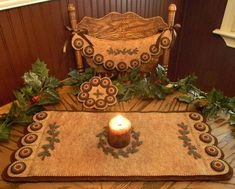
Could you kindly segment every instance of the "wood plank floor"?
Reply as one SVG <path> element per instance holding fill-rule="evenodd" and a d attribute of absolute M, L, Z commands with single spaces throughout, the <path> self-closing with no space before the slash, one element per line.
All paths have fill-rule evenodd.
<path fill-rule="evenodd" d="M 171 181 L 165 182 L 166 181 L 158 182 L 66 182 L 48 183 L 50 182 L 38 183 L 9 183 L 4 181 L 0 177 L 0 189 L 41 189 L 39 188 L 48 189 L 98 189 L 168 189 L 178 189 L 182 188 L 193 189 L 199 189 L 203 188 L 208 189 L 235 189 L 235 175 L 229 181 L 204 182 L 175 182 Z M 194 110 L 193 107 L 183 103 L 179 103 L 175 98 L 176 94 L 169 96 L 164 101 L 154 100 L 148 100 L 134 99 L 127 102 L 120 102 L 113 106 L 107 109 L 107 111 L 159 111 L 163 112 L 176 111 L 190 111 Z M 226 161 L 231 165 L 234 170 L 235 166 L 235 127 L 229 126 L 226 115 L 222 115 L 215 119 L 206 121 L 212 127 L 212 134 L 216 136 L 219 142 L 218 146 L 224 151 Z M 23 135 L 24 127 L 22 126 L 15 126 L 11 132 L 11 136 L 9 142 L 0 142 L 0 173 L 10 162 L 10 155 L 18 148 L 17 144 L 19 140 Z M 65 87 L 66 88 L 60 89 L 61 103 L 56 105 L 47 106 L 47 110 L 61 110 L 76 111 L 87 110 L 83 108 L 81 103 L 77 101 L 76 97 L 70 94 L 70 89 Z M 9 105 L 0 108 L 0 113 L 8 112 Z"/>

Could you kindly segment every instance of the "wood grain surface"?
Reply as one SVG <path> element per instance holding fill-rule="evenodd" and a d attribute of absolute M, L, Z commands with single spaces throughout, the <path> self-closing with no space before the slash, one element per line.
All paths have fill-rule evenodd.
<path fill-rule="evenodd" d="M 158 182 L 76 182 L 44 183 L 7 183 L 0 178 L 0 189 L 30 189 L 41 188 L 48 189 L 46 188 L 55 189 L 71 189 L 75 188 L 88 189 L 124 189 L 128 188 L 135 189 L 156 189 L 160 188 L 175 189 L 181 188 L 194 189 L 204 188 L 223 189 L 231 189 L 235 188 L 235 175 L 230 180 L 226 181 L 206 182 L 164 182 L 166 181 Z M 179 103 L 175 98 L 176 94 L 166 97 L 166 100 L 148 100 L 134 99 L 128 102 L 120 102 L 107 110 L 112 111 L 166 111 L 164 112 L 173 111 L 188 111 L 193 110 L 193 107 L 183 103 Z M 213 135 L 216 136 L 219 142 L 218 146 L 225 152 L 225 159 L 234 169 L 235 165 L 235 155 L 234 151 L 235 147 L 235 129 L 227 124 L 226 117 L 221 115 L 215 119 L 206 121 L 211 126 Z M 12 130 L 9 142 L 5 143 L 0 143 L 0 173 L 10 162 L 10 156 L 17 148 L 18 141 L 23 135 L 24 126 L 15 126 Z M 75 96 L 72 95 L 69 88 L 60 89 L 61 103 L 56 105 L 47 107 L 48 110 L 85 110 Z M 8 108 L 1 108 L 0 110 L 2 114 Z"/>

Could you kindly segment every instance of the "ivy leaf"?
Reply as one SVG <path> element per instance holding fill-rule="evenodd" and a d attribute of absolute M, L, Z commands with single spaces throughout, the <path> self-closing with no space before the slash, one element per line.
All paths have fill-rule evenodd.
<path fill-rule="evenodd" d="M 172 94 L 174 91 L 174 86 L 171 84 L 169 84 L 165 86 L 163 85 L 161 85 L 161 87 L 164 93 L 167 94 Z"/>
<path fill-rule="evenodd" d="M 123 96 L 124 95 L 126 91 L 126 87 L 121 83 L 117 81 L 113 81 L 113 85 L 115 85 L 118 89 L 118 94 L 119 96 Z"/>
<path fill-rule="evenodd" d="M 32 72 L 35 73 L 39 77 L 41 81 L 44 81 L 46 77 L 47 79 L 48 75 L 49 69 L 48 71 L 47 66 L 42 60 L 41 62 L 38 58 L 36 61 L 32 66 Z"/>
<path fill-rule="evenodd" d="M 140 80 L 140 76 L 139 71 L 138 69 L 132 69 L 131 73 L 130 74 L 130 80 L 134 82 L 136 82 Z"/>
<path fill-rule="evenodd" d="M 191 89 L 192 91 L 192 86 L 194 86 L 196 82 L 197 78 L 197 76 L 193 74 L 191 75 L 190 75 L 185 78 L 178 81 L 177 84 L 179 88 L 180 91 L 182 92 L 186 92 L 186 93 L 190 91 Z"/>
<path fill-rule="evenodd" d="M 233 98 L 229 99 L 229 101 L 227 105 L 228 108 L 234 112 L 235 112 L 235 97 L 231 97 Z"/>
<path fill-rule="evenodd" d="M 209 103 L 210 104 L 214 104 L 212 105 L 219 107 L 217 108 L 222 108 L 226 107 L 228 102 L 229 102 L 229 98 L 223 95 L 223 92 L 215 89 L 214 89 L 207 94 L 207 99 Z"/>
<path fill-rule="evenodd" d="M 182 102 L 189 103 L 191 103 L 194 99 L 192 96 L 188 95 L 184 95 L 182 96 L 178 96 L 177 99 L 178 100 Z"/>
<path fill-rule="evenodd" d="M 85 71 L 85 73 L 80 73 L 76 70 L 73 70 L 68 73 L 68 75 L 71 77 L 67 79 L 64 81 L 65 86 L 66 85 L 71 85 L 80 86 L 83 82 L 87 81 L 95 75 L 95 70 L 92 68 L 87 68 Z"/>
<path fill-rule="evenodd" d="M 60 83 L 59 80 L 54 77 L 48 77 L 45 82 L 44 87 L 50 88 L 54 88 L 58 87 Z"/>
<path fill-rule="evenodd" d="M 157 86 L 155 90 L 155 95 L 160 99 L 165 99 L 165 95 L 163 91 L 161 86 Z"/>
<path fill-rule="evenodd" d="M 95 77 L 96 72 L 94 68 L 87 68 L 85 71 L 85 77 L 86 75 L 85 79 L 88 80 L 92 78 L 94 75 Z"/>
<path fill-rule="evenodd" d="M 229 120 L 230 125 L 235 125 L 235 114 L 231 114 Z"/>
<path fill-rule="evenodd" d="M 161 80 L 161 83 L 166 84 L 170 83 L 169 82 L 169 78 L 168 80 L 166 72 L 164 68 L 164 67 L 159 64 L 158 64 L 156 68 L 156 74 L 158 79 Z"/>
<path fill-rule="evenodd" d="M 122 96 L 120 100 L 123 101 L 127 101 L 133 98 L 136 92 L 132 87 L 131 87 L 127 88 L 127 89 L 124 95 L 123 94 L 123 98 Z"/>
<path fill-rule="evenodd" d="M 210 103 L 217 103 L 215 102 L 219 101 L 223 99 L 223 93 L 220 91 L 216 91 L 218 90 L 214 89 L 208 93 L 207 98 Z"/>
<path fill-rule="evenodd" d="M 202 113 L 205 115 L 203 116 L 209 117 L 213 117 L 211 118 L 215 117 L 220 109 L 221 108 L 212 104 L 209 105 L 203 108 Z"/>
<path fill-rule="evenodd" d="M 71 71 L 67 74 L 70 76 L 74 79 L 78 79 L 80 75 L 78 71 L 74 69 L 74 70 Z"/>
<path fill-rule="evenodd" d="M 165 77 L 166 73 L 164 67 L 159 64 L 158 64 L 156 68 L 156 73 L 158 77 L 158 78 L 162 78 Z"/>
<path fill-rule="evenodd" d="M 154 93 L 153 89 L 150 84 L 149 80 L 147 78 L 143 78 L 145 79 L 140 80 L 136 86 L 137 94 L 146 99 L 147 98 L 154 98 Z"/>

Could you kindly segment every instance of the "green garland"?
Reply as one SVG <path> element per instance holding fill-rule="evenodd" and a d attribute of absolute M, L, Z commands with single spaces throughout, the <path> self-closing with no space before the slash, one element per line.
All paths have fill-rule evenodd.
<path fill-rule="evenodd" d="M 170 82 L 163 67 L 158 65 L 155 72 L 148 75 L 140 73 L 137 69 L 133 69 L 130 74 L 121 74 L 116 78 L 112 78 L 112 83 L 118 87 L 118 94 L 117 96 L 120 101 L 126 101 L 138 96 L 144 99 L 165 99 L 166 96 L 176 91 L 181 91 L 184 95 L 176 97 L 179 101 L 192 104 L 199 110 L 202 112 L 205 117 L 215 117 L 219 111 L 224 111 L 230 115 L 229 121 L 231 125 L 235 124 L 235 97 L 230 98 L 226 96 L 224 96 L 222 92 L 214 89 L 208 93 L 203 92 L 194 85 L 197 79 L 196 75 L 190 75 L 187 77 L 176 82 Z M 59 86 L 66 85 L 73 86 L 73 91 L 71 92 L 75 95 L 79 93 L 80 87 L 81 84 L 96 75 L 95 70 L 91 68 L 87 68 L 84 73 L 79 73 L 76 69 L 68 73 L 69 77 L 62 81 L 61 82 L 57 79 L 48 75 L 49 70 L 47 69 L 46 64 L 38 59 L 32 66 L 32 70 L 25 73 L 23 77 L 24 81 L 24 86 L 20 89 L 15 91 L 14 93 L 16 100 L 12 104 L 10 111 L 6 114 L 0 115 L 0 141 L 8 140 L 10 131 L 11 125 L 16 124 L 28 124 L 32 122 L 32 116 L 36 113 L 43 110 L 44 105 L 59 103 L 60 99 L 59 95 L 56 90 Z"/>
<path fill-rule="evenodd" d="M 16 100 L 12 104 L 9 113 L 1 115 L 0 120 L 0 141 L 8 140 L 10 131 L 11 125 L 16 124 L 28 124 L 32 122 L 32 116 L 36 113 L 40 111 L 44 110 L 43 105 L 58 103 L 60 99 L 58 93 L 56 89 L 60 84 L 59 80 L 54 77 L 50 77 L 48 74 L 49 70 L 47 69 L 46 64 L 38 59 L 32 66 L 32 70 L 24 74 L 23 78 L 24 82 L 24 86 L 14 92 Z"/>
<path fill-rule="evenodd" d="M 118 89 L 118 96 L 119 101 L 127 101 L 135 97 L 140 97 L 144 99 L 158 99 L 163 100 L 167 95 L 171 94 L 176 91 L 179 91 L 185 95 L 182 95 L 177 97 L 178 100 L 185 103 L 192 104 L 207 118 L 211 117 L 215 117 L 219 111 L 223 111 L 231 116 L 230 117 L 229 121 L 231 125 L 235 125 L 235 97 L 230 98 L 224 95 L 221 91 L 214 89 L 207 93 L 204 92 L 195 86 L 197 79 L 196 75 L 190 75 L 186 77 L 175 82 L 170 82 L 163 67 L 160 65 L 158 65 L 155 71 L 155 73 L 151 73 L 147 76 L 140 73 L 137 69 L 133 69 L 130 74 L 125 75 L 121 74 L 116 78 L 112 78 L 112 82 Z M 81 83 L 88 80 L 95 75 L 95 71 L 89 68 L 84 73 L 80 74 L 75 70 L 69 73 L 71 77 L 66 79 L 68 84 L 74 86 L 73 94 L 78 94 Z"/>

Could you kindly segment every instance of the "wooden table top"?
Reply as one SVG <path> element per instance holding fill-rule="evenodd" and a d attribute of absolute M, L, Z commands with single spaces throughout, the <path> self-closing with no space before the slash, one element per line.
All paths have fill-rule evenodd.
<path fill-rule="evenodd" d="M 45 189 L 49 188 L 52 189 L 71 189 L 75 188 L 88 189 L 123 189 L 127 188 L 140 189 L 175 189 L 179 188 L 196 189 L 202 188 L 221 189 L 235 189 L 235 174 L 229 181 L 217 181 L 205 182 L 207 181 L 200 182 L 196 181 L 192 182 L 189 181 L 185 182 L 163 181 L 159 182 L 60 182 L 52 183 L 48 182 L 34 183 L 9 183 L 0 178 L 0 189 L 32 189 L 41 188 Z M 178 102 L 175 98 L 176 94 L 168 96 L 165 100 L 146 100 L 136 99 L 126 102 L 120 102 L 110 108 L 106 111 L 159 111 L 163 112 L 176 111 L 193 111 L 193 106 Z M 223 151 L 225 155 L 224 160 L 228 162 L 234 170 L 235 164 L 235 128 L 228 124 L 225 116 L 221 115 L 221 116 L 206 122 L 212 127 L 212 134 L 217 137 L 219 143 L 218 145 Z M 14 126 L 11 132 L 10 140 L 7 142 L 0 142 L 0 173 L 10 162 L 10 155 L 18 148 L 17 144 L 19 140 L 23 135 L 24 126 Z M 80 102 L 78 102 L 77 98 L 70 93 L 70 88 L 65 87 L 60 89 L 61 103 L 45 107 L 48 110 L 65 110 L 72 111 L 85 110 Z M 10 104 L 0 107 L 0 114 L 9 111 Z"/>

